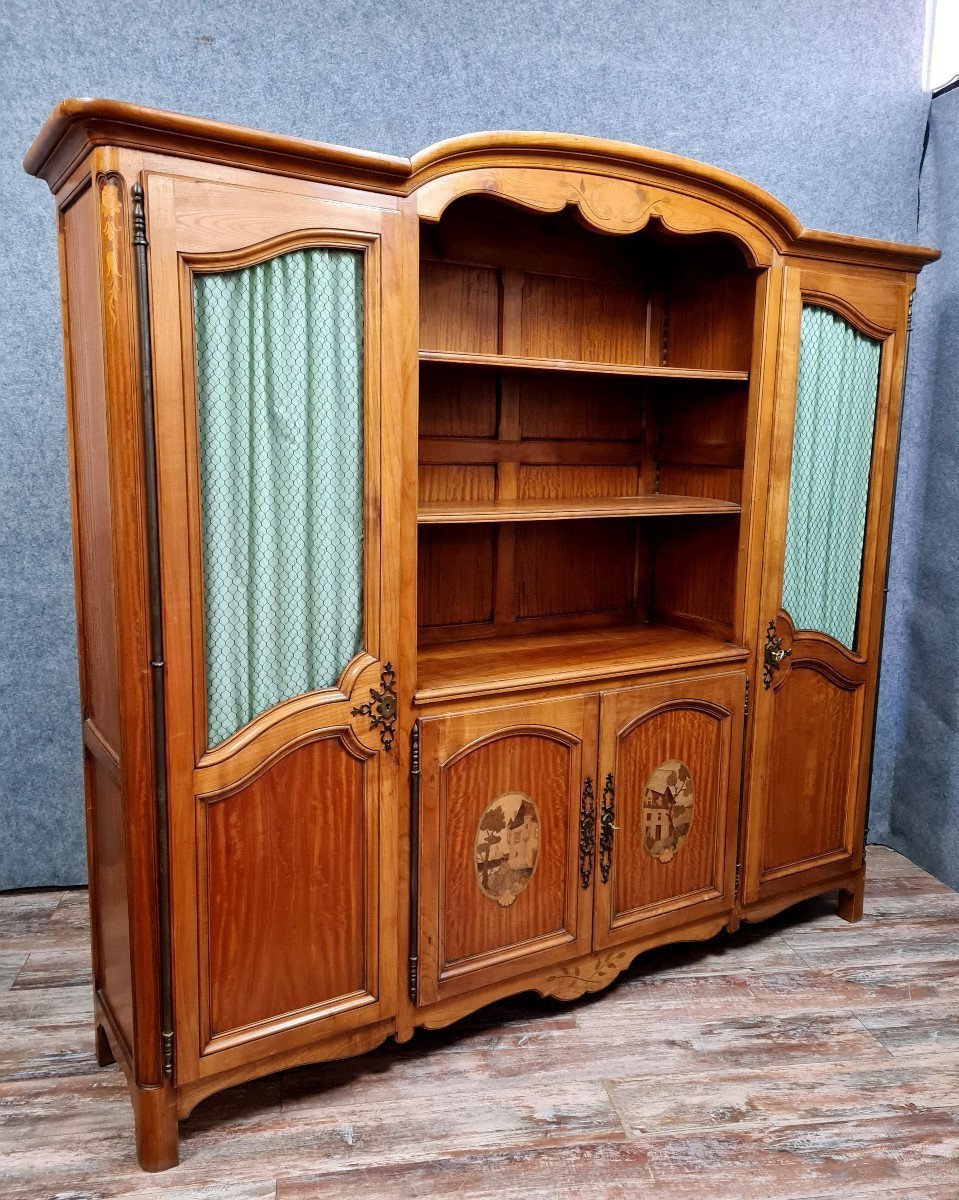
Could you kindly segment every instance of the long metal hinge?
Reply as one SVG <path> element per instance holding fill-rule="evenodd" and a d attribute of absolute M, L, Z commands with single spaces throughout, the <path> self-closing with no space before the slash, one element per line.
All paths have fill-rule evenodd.
<path fill-rule="evenodd" d="M 417 719 L 413 726 L 410 737 L 410 865 L 408 991 L 411 1002 L 416 1003 L 418 992 L 418 887 L 420 780 L 420 723 Z"/>
<path fill-rule="evenodd" d="M 170 916 L 169 841 L 167 802 L 165 698 L 165 672 L 162 620 L 156 450 L 148 262 L 144 194 L 140 183 L 135 183 L 131 190 L 138 335 L 148 578 L 153 731 L 153 767 L 154 771 L 160 968 L 161 1030 L 162 1067 L 164 1076 L 172 1080 L 174 1068 L 174 1047 Z"/>
<path fill-rule="evenodd" d="M 748 718 L 749 714 L 749 699 L 750 679 L 747 673 L 745 681 L 744 704 L 744 720 Z"/>

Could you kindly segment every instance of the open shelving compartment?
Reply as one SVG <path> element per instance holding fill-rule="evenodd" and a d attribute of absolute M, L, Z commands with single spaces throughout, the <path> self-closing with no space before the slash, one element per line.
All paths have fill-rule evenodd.
<path fill-rule="evenodd" d="M 734 641 L 743 475 L 757 279 L 735 243 L 718 235 L 671 235 L 655 219 L 636 235 L 610 235 L 585 226 L 573 209 L 543 216 L 487 196 L 466 196 L 452 203 L 438 222 L 421 225 L 418 571 L 418 700 L 517 690 L 541 682 L 611 677 L 641 670 L 744 658 L 745 650 Z"/>

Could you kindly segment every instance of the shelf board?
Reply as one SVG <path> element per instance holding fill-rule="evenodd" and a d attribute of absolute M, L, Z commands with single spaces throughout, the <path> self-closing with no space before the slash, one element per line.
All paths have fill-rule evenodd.
<path fill-rule="evenodd" d="M 666 495 L 657 493 L 640 496 L 569 499 L 526 499 L 426 502 L 420 504 L 418 515 L 418 524 L 468 524 L 498 522 L 521 522 L 590 519 L 617 517 L 655 517 L 735 514 L 741 512 L 741 506 L 735 503 L 708 498 Z"/>
<path fill-rule="evenodd" d="M 421 646 L 418 655 L 418 679 L 415 701 L 420 705 L 462 697 L 507 693 L 582 680 L 589 682 L 716 663 L 744 661 L 749 652 L 743 647 L 695 632 L 652 623 L 623 626 L 607 626 L 569 631 L 494 637 Z"/>
<path fill-rule="evenodd" d="M 749 380 L 749 371 L 696 369 L 648 365 L 636 365 L 537 358 L 491 354 L 481 354 L 426 350 L 421 350 L 419 357 L 422 363 L 454 364 L 503 369 L 631 376 L 662 379 L 744 382 Z"/>

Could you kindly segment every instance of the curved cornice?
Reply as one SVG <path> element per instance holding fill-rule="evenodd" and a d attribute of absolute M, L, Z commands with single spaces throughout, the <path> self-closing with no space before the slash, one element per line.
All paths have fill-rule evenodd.
<path fill-rule="evenodd" d="M 55 107 L 23 159 L 26 172 L 43 178 L 55 192 L 91 148 L 104 145 L 139 149 L 369 189 L 404 196 L 436 177 L 482 166 L 535 166 L 594 171 L 600 166 L 615 174 L 668 187 L 694 188 L 704 200 L 713 199 L 754 219 L 780 251 L 915 271 L 940 256 L 929 248 L 806 230 L 791 211 L 764 190 L 726 171 L 669 153 L 589 136 L 541 132 L 485 132 L 450 138 L 418 152 L 411 159 L 351 149 L 103 99 L 65 99 Z"/>

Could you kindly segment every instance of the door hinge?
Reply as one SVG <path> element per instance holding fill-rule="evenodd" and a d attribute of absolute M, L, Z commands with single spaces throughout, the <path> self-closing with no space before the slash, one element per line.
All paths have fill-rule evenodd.
<path fill-rule="evenodd" d="M 748 718 L 749 714 L 750 682 L 750 678 L 747 673 L 745 681 L 744 704 L 744 720 Z"/>
<path fill-rule="evenodd" d="M 173 1047 L 174 1036 L 171 1031 L 165 1031 L 162 1035 L 162 1049 L 163 1071 L 165 1077 L 169 1079 L 173 1078 L 174 1056 L 174 1045 Z"/>
<path fill-rule="evenodd" d="M 611 872 L 612 854 L 614 833 L 616 829 L 615 823 L 615 802 L 613 773 L 607 773 L 602 796 L 600 819 L 599 849 L 600 871 L 602 882 L 607 884 Z"/>
<path fill-rule="evenodd" d="M 410 736 L 410 871 L 409 926 L 408 991 L 411 1002 L 416 1003 L 418 991 L 418 875 L 419 841 L 420 753 L 420 723 L 418 719 L 413 725 Z"/>
<path fill-rule="evenodd" d="M 581 801 L 579 832 L 580 843 L 579 848 L 579 863 L 582 889 L 587 889 L 590 883 L 593 867 L 595 849 L 596 807 L 592 779 L 588 775 L 585 780 Z"/>
<path fill-rule="evenodd" d="M 151 677 L 154 804 L 155 813 L 161 1020 L 161 1042 L 163 1075 L 170 1080 L 173 1075 L 173 1003 L 171 925 L 170 921 L 171 891 L 169 862 L 168 787 L 166 757 L 165 671 L 163 638 L 158 503 L 158 488 L 149 279 L 144 193 L 140 184 L 135 182 L 131 190 L 140 386 L 149 613 L 149 633 Z"/>

